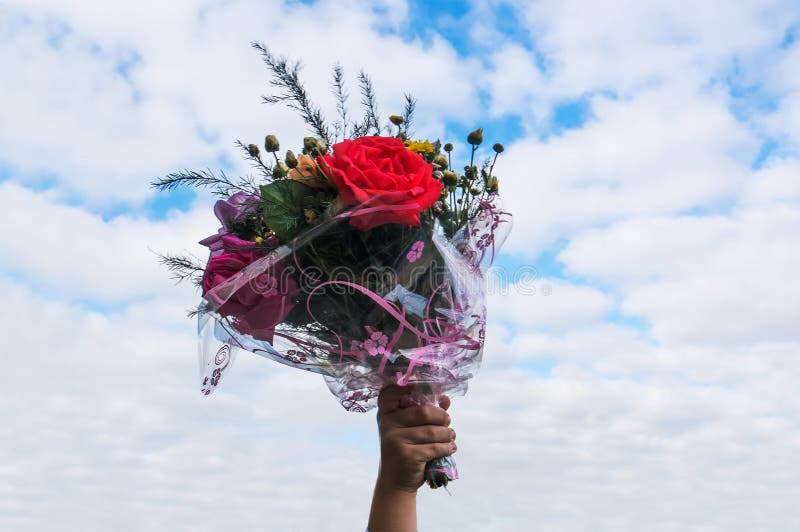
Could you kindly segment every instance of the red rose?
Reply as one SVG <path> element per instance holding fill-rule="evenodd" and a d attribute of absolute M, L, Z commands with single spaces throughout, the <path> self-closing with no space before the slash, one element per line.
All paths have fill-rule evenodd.
<path fill-rule="evenodd" d="M 419 213 L 431 207 L 439 198 L 443 187 L 442 183 L 432 177 L 432 165 L 428 163 L 418 154 L 408 151 L 403 142 L 395 137 L 370 136 L 341 142 L 333 146 L 334 154 L 318 158 L 320 166 L 336 184 L 341 199 L 345 206 L 365 204 L 364 208 L 351 213 L 350 223 L 361 230 L 368 230 L 379 225 L 393 223 L 418 226 L 420 222 Z"/>
<path fill-rule="evenodd" d="M 221 315 L 231 317 L 238 332 L 251 335 L 255 338 L 271 342 L 275 326 L 285 318 L 293 306 L 292 298 L 299 291 L 296 282 L 287 273 L 282 263 L 270 265 L 262 272 L 243 283 L 230 294 L 227 289 L 223 295 L 216 288 L 238 274 L 249 265 L 263 257 L 262 253 L 245 246 L 254 244 L 226 234 L 222 239 L 224 250 L 212 255 L 204 272 L 202 283 L 203 295 Z"/>

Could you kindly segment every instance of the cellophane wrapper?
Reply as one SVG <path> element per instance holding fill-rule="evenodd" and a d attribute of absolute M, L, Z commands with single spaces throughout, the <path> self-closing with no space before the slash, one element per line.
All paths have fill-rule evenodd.
<path fill-rule="evenodd" d="M 511 214 L 502 208 L 497 194 L 481 200 L 478 214 L 447 239 L 438 221 L 424 221 L 418 228 L 388 224 L 363 232 L 348 224 L 348 218 L 355 210 L 346 211 L 300 234 L 293 241 L 268 253 L 204 295 L 205 310 L 198 317 L 199 353 L 203 394 L 211 394 L 228 372 L 238 350 L 245 350 L 279 363 L 321 374 L 330 390 L 348 411 L 364 412 L 376 406 L 379 392 L 388 384 L 413 385 L 425 395 L 420 400 L 435 403 L 440 395 L 463 395 L 481 363 L 486 327 L 486 292 L 485 267 L 491 264 L 511 228 Z M 245 326 L 241 316 L 226 312 L 226 303 L 250 297 L 255 293 L 268 293 L 275 303 L 269 306 L 276 315 L 272 323 L 257 330 Z M 458 477 L 454 460 L 450 457 L 429 462 L 425 473 L 432 488 Z"/>

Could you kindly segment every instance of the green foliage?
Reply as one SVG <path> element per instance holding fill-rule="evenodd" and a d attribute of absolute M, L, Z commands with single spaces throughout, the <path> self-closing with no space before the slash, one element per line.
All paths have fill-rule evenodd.
<path fill-rule="evenodd" d="M 343 67 L 339 64 L 335 64 L 333 71 L 333 79 L 332 86 L 333 92 L 336 102 L 338 117 L 337 121 L 333 123 L 334 131 L 334 139 L 338 141 L 346 139 L 347 137 L 349 122 L 347 111 L 347 100 L 349 96 L 346 89 L 344 79 L 344 72 Z"/>
<path fill-rule="evenodd" d="M 261 193 L 261 208 L 264 222 L 282 241 L 286 242 L 290 240 L 300 232 L 305 224 L 304 209 L 307 197 L 316 195 L 314 190 L 302 183 L 288 179 L 275 181 L 260 187 Z"/>
<path fill-rule="evenodd" d="M 205 268 L 194 256 L 186 255 L 158 254 L 160 263 L 173 273 L 172 277 L 179 283 L 183 281 L 189 281 L 196 286 L 200 287 L 202 280 L 202 276 Z"/>
<path fill-rule="evenodd" d="M 198 188 L 206 188 L 219 197 L 226 198 L 237 192 L 253 194 L 257 191 L 256 186 L 251 177 L 240 177 L 235 182 L 231 180 L 221 171 L 219 177 L 209 170 L 195 171 L 186 170 L 175 172 L 151 182 L 151 187 L 161 191 L 171 191 L 183 186 L 192 186 Z"/>
<path fill-rule="evenodd" d="M 412 136 L 411 125 L 412 125 L 417 101 L 411 94 L 405 92 L 404 97 L 405 102 L 402 116 L 403 120 L 403 125 L 402 132 L 408 137 Z"/>
<path fill-rule="evenodd" d="M 362 70 L 358 76 L 359 85 L 362 98 L 361 102 L 365 112 L 363 119 L 359 124 L 354 125 L 352 132 L 354 138 L 370 135 L 381 135 L 382 127 L 377 108 L 377 102 L 374 88 L 370 77 Z"/>
<path fill-rule="evenodd" d="M 270 104 L 279 103 L 284 103 L 299 112 L 301 116 L 317 137 L 325 141 L 326 145 L 331 146 L 331 132 L 320 109 L 312 103 L 304 86 L 300 81 L 299 74 L 301 66 L 300 62 L 290 63 L 285 57 L 276 57 L 262 43 L 254 42 L 251 46 L 260 52 L 263 60 L 271 72 L 273 77 L 270 83 L 273 87 L 284 91 L 278 94 L 263 97 L 263 101 Z"/>

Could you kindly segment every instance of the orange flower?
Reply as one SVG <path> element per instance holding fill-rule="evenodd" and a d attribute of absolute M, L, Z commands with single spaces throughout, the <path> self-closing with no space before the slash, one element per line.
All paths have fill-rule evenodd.
<path fill-rule="evenodd" d="M 310 155 L 304 154 L 297 158 L 297 166 L 289 172 L 289 178 L 298 181 L 315 188 L 326 188 L 328 184 L 327 178 L 320 171 L 313 158 Z"/>

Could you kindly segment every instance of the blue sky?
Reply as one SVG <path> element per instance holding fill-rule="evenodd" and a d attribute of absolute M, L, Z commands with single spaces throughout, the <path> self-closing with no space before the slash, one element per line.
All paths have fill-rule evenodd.
<path fill-rule="evenodd" d="M 606 2 L 571 0 L 437 2 L 397 1 L 291 2 L 247 0 L 127 4 L 14 0 L 0 6 L 0 63 L 6 73 L 0 114 L 1 290 L 12 317 L 4 321 L 6 391 L 0 399 L 1 479 L 9 488 L 0 511 L 0 529 L 50 530 L 54 521 L 74 530 L 249 530 L 270 522 L 283 529 L 355 530 L 364 526 L 378 455 L 373 417 L 345 413 L 319 378 L 241 352 L 218 392 L 205 400 L 198 395 L 195 324 L 183 316 L 199 297 L 190 286 L 173 285 L 152 251 L 186 251 L 205 261 L 206 250 L 195 242 L 217 230 L 210 196 L 187 190 L 158 195 L 147 186 L 152 178 L 183 168 L 248 171 L 232 143 L 278 132 L 283 144 L 306 133 L 292 112 L 259 103 L 268 79 L 249 41 L 264 40 L 275 51 L 303 61 L 309 93 L 329 112 L 329 68 L 340 60 L 351 82 L 360 67 L 371 73 L 383 114 L 391 114 L 406 90 L 418 97 L 417 134 L 460 143 L 470 130 L 483 125 L 488 145 L 501 140 L 507 148 L 496 167 L 504 200 L 516 218 L 495 273 L 501 280 L 489 294 L 489 329 L 481 372 L 452 407 L 461 476 L 450 497 L 420 493 L 421 529 L 462 530 L 572 530 L 667 530 L 797 530 L 800 477 L 783 466 L 797 458 L 800 291 L 796 270 L 800 260 L 800 44 L 800 10 L 793 0 Z"/>

